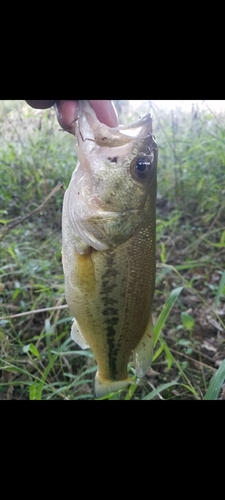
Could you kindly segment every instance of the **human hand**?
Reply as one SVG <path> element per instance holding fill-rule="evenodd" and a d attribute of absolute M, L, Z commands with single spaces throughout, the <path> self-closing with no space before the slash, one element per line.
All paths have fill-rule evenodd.
<path fill-rule="evenodd" d="M 76 100 L 25 100 L 31 107 L 38 109 L 44 109 L 49 108 L 54 105 L 58 121 L 62 128 L 69 132 L 73 134 L 75 133 L 75 121 L 77 118 L 78 106 Z M 117 113 L 114 106 L 113 102 L 109 100 L 88 100 L 91 106 L 95 112 L 98 119 L 103 123 L 111 127 L 114 127 L 118 125 L 118 120 Z"/>

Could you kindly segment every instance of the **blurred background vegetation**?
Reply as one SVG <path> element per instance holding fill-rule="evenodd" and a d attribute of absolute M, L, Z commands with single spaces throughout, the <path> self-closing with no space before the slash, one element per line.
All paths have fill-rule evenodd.
<path fill-rule="evenodd" d="M 164 110 L 151 101 L 144 101 L 139 108 L 133 109 L 130 101 L 115 101 L 121 123 L 133 121 L 150 110 L 153 116 L 154 133 L 159 149 L 157 213 L 157 273 L 153 315 L 155 325 L 156 345 L 152 367 L 137 388 L 109 397 L 113 399 L 203 399 L 206 395 L 213 377 L 223 365 L 225 354 L 224 336 L 225 328 L 225 113 L 215 113 L 206 105 L 193 105 L 190 113 L 180 109 Z M 58 189 L 41 211 L 6 232 L 8 228 L 27 216 L 40 205 L 59 182 L 66 189 L 77 161 L 74 137 L 59 129 L 53 108 L 46 111 L 33 110 L 22 101 L 0 101 L 0 337 L 0 399 L 93 399 L 92 381 L 96 366 L 91 351 L 81 351 L 70 339 L 71 318 L 65 304 L 63 274 L 61 260 L 61 215 L 64 189 Z M 216 397 L 225 399 L 225 390 L 223 374 Z M 132 377 L 134 369 L 131 361 L 129 368 Z"/>

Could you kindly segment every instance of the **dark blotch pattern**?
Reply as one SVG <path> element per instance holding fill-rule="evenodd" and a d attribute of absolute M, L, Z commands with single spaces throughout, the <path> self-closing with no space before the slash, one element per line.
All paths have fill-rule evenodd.
<path fill-rule="evenodd" d="M 121 345 L 121 337 L 115 343 L 116 328 L 115 328 L 119 321 L 118 310 L 118 301 L 115 297 L 115 289 L 117 286 L 117 271 L 115 267 L 115 263 L 113 255 L 113 252 L 110 252 L 107 258 L 107 264 L 105 272 L 102 276 L 102 287 L 101 291 L 103 307 L 102 313 L 104 317 L 103 321 L 105 325 L 107 334 L 108 356 L 109 359 L 110 377 L 113 381 L 117 379 L 117 355 Z"/>

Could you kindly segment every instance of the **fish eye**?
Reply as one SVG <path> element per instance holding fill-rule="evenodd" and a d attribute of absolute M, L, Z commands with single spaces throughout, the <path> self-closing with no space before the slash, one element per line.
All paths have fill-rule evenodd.
<path fill-rule="evenodd" d="M 132 171 L 134 175 L 140 179 L 144 179 L 148 177 L 151 172 L 152 160 L 149 156 L 141 156 L 137 158 L 136 157 L 132 164 Z"/>

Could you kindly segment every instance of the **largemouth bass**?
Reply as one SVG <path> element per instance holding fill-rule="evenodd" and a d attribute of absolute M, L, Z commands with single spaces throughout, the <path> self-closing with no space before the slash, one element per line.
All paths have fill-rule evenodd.
<path fill-rule="evenodd" d="M 157 165 L 157 146 L 152 133 L 152 121 L 150 113 L 133 124 L 111 128 L 99 122 L 94 112 L 87 101 L 80 101 L 79 117 L 76 122 L 77 150 L 79 162 L 74 171 L 64 198 L 62 219 L 63 261 L 66 300 L 74 320 L 71 332 L 71 336 L 82 349 L 90 347 L 94 354 L 98 367 L 95 379 L 95 395 L 99 397 L 123 388 L 132 382 L 127 373 L 127 366 L 131 353 L 133 353 L 137 376 L 142 377 L 150 367 L 153 349 L 153 329 L 151 313 L 155 282 L 155 237 Z"/>

